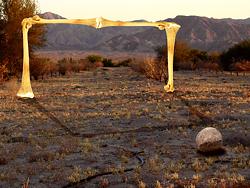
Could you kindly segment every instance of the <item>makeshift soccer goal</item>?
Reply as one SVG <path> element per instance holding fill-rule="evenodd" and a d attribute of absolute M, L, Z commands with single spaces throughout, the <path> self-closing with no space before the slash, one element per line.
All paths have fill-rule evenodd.
<path fill-rule="evenodd" d="M 166 30 L 168 53 L 168 83 L 163 88 L 168 92 L 174 92 L 173 73 L 173 66 L 174 48 L 176 35 L 180 27 L 181 26 L 177 24 L 172 22 L 131 22 L 113 21 L 102 18 L 102 17 L 90 19 L 43 19 L 36 15 L 31 18 L 26 18 L 22 21 L 23 43 L 23 66 L 22 79 L 21 86 L 17 94 L 18 97 L 29 98 L 33 98 L 34 94 L 32 90 L 30 78 L 29 61 L 28 33 L 29 29 L 36 24 L 78 24 L 91 26 L 97 29 L 105 27 L 122 26 L 150 26 L 159 28 L 161 30 Z"/>

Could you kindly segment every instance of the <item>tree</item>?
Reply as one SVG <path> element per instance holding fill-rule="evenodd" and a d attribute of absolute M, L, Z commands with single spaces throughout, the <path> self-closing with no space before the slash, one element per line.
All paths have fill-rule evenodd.
<path fill-rule="evenodd" d="M 114 65 L 112 61 L 112 59 L 110 59 L 104 58 L 102 61 L 104 67 L 114 67 Z"/>
<path fill-rule="evenodd" d="M 10 75 L 17 75 L 21 71 L 22 65 L 22 50 L 23 46 L 22 37 L 22 30 L 21 23 L 24 18 L 31 17 L 38 14 L 37 8 L 36 1 L 32 0 L 2 0 L 0 3 L 0 26 L 1 30 L 0 35 L 0 45 L 1 57 L 0 61 L 4 59 L 7 63 L 7 67 Z M 30 55 L 32 58 L 34 49 L 43 45 L 45 41 L 44 36 L 45 31 L 43 26 L 39 25 L 34 27 L 30 29 L 29 35 L 29 39 Z"/>
<path fill-rule="evenodd" d="M 103 58 L 101 56 L 97 55 L 91 55 L 87 56 L 88 61 L 92 63 L 101 62 Z"/>
<path fill-rule="evenodd" d="M 245 62 L 250 61 L 250 39 L 248 40 L 246 40 L 239 43 L 230 48 L 226 51 L 222 53 L 220 57 L 221 65 L 222 66 L 224 70 L 230 70 L 230 67 L 232 67 L 234 63 L 241 62 Z"/>

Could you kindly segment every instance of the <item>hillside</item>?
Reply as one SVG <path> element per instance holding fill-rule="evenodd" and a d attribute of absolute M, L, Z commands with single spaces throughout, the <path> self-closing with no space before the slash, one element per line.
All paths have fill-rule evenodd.
<path fill-rule="evenodd" d="M 63 25 L 56 24 L 54 25 L 48 25 L 46 37 L 48 42 L 46 46 L 42 50 L 90 50 L 111 52 L 115 51 L 120 52 L 152 52 L 155 47 L 161 45 L 165 45 L 165 33 L 155 28 L 147 27 L 114 27 L 104 28 L 97 30 L 91 27 L 80 25 Z M 229 18 L 223 19 L 216 19 L 204 17 L 192 16 L 178 16 L 172 19 L 167 19 L 164 21 L 172 21 L 181 25 L 182 27 L 177 36 L 177 40 L 186 41 L 191 47 L 209 51 L 221 51 L 242 40 L 250 38 L 250 18 L 242 20 L 237 20 Z M 48 12 L 41 15 L 42 18 L 53 19 L 64 18 L 61 16 Z"/>

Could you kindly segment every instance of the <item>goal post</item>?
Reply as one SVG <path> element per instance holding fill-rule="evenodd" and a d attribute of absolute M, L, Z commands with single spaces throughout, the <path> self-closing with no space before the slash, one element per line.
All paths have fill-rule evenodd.
<path fill-rule="evenodd" d="M 127 26 L 125 27 L 134 26 L 147 26 L 156 27 L 161 30 L 165 30 L 166 34 L 167 42 L 166 40 L 168 51 L 168 83 L 164 86 L 164 90 L 168 92 L 174 92 L 173 73 L 173 68 L 174 48 L 176 35 L 181 26 L 173 22 L 133 22 L 113 21 L 102 18 L 102 17 L 90 19 L 43 19 L 36 15 L 35 17 L 28 18 L 23 19 L 22 23 L 23 43 L 23 68 L 21 86 L 17 94 L 18 97 L 27 98 L 33 98 L 34 94 L 32 90 L 30 78 L 29 57 L 28 34 L 29 29 L 36 24 L 74 24 L 87 25 L 93 27 L 97 29 L 105 27 L 122 26 Z"/>

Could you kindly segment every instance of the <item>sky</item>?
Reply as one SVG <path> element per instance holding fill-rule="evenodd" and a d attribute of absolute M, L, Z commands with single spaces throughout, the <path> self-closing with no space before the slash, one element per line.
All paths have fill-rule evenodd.
<path fill-rule="evenodd" d="M 47 12 L 52 12 L 60 15 L 67 18 L 83 18 L 81 19 L 90 18 L 95 18 L 101 16 L 107 19 L 126 21 L 133 20 L 144 19 L 149 21 L 153 21 L 162 20 L 168 18 L 173 18 L 179 15 L 183 15 L 190 16 L 188 15 L 205 16 L 211 18 L 225 18 L 244 19 L 250 17 L 250 0 L 170 0 L 102 0 L 37 0 L 40 12 L 42 13 Z"/>

